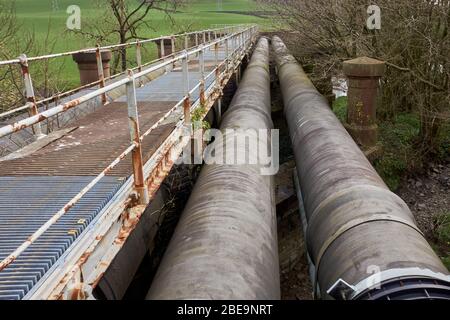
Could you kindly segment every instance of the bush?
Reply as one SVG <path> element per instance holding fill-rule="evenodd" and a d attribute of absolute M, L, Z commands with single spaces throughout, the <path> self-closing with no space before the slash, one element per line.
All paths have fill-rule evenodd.
<path fill-rule="evenodd" d="M 333 110 L 339 120 L 343 123 L 347 122 L 346 121 L 347 115 L 347 104 L 348 102 L 347 97 L 340 97 L 336 99 L 333 104 Z"/>
<path fill-rule="evenodd" d="M 437 252 L 446 266 L 450 271 L 450 212 L 445 212 L 437 216 L 435 220 L 435 230 L 434 234 L 436 238 L 435 241 L 436 243 L 434 247 Z"/>
<path fill-rule="evenodd" d="M 403 114 L 415 113 L 420 119 L 420 129 L 416 148 L 422 155 L 433 156 L 439 151 L 439 143 L 438 134 L 445 123 L 449 121 L 450 85 L 450 1 L 396 0 L 380 0 L 376 2 L 381 11 L 382 28 L 378 30 L 371 30 L 366 24 L 368 16 L 367 11 L 370 1 L 364 0 L 257 0 L 277 14 L 274 16 L 284 27 L 296 32 L 290 44 L 295 56 L 304 63 L 311 65 L 313 80 L 335 76 L 340 77 L 342 73 L 342 62 L 360 56 L 366 56 L 387 62 L 387 68 L 382 85 L 383 105 L 378 112 L 380 120 L 397 121 L 396 116 Z"/>

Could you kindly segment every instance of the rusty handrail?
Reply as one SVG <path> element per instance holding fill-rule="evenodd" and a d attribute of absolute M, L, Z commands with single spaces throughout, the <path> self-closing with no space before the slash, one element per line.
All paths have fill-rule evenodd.
<path fill-rule="evenodd" d="M 138 200 L 141 205 L 146 205 L 149 201 L 147 194 L 148 190 L 144 184 L 145 180 L 143 166 L 141 148 L 141 143 L 144 138 L 149 132 L 141 136 L 139 132 L 139 117 L 137 111 L 137 107 L 135 85 L 135 80 L 152 72 L 158 70 L 174 63 L 182 59 L 186 66 L 188 57 L 198 53 L 202 54 L 204 50 L 212 47 L 217 48 L 217 44 L 225 42 L 236 37 L 243 38 L 239 42 L 239 47 L 232 52 L 231 57 L 239 48 L 243 53 L 248 42 L 253 36 L 256 30 L 254 26 L 222 38 L 202 47 L 191 50 L 143 71 L 134 73 L 130 70 L 127 78 L 122 79 L 81 97 L 38 114 L 24 119 L 14 124 L 0 128 L 0 138 L 7 135 L 24 129 L 41 122 L 50 117 L 66 111 L 116 88 L 125 85 L 127 86 L 128 107 L 128 114 L 130 121 L 130 127 L 131 145 L 62 208 L 15 250 L 0 262 L 0 272 L 8 266 L 46 231 L 62 217 L 66 213 L 110 171 L 125 158 L 128 154 L 133 153 L 132 166 L 133 164 L 134 188 L 138 194 Z M 171 114 L 184 103 L 199 86 L 195 86 L 194 89 L 188 90 L 185 97 L 179 102 L 154 125 L 155 128 L 163 122 L 162 118 L 166 119 Z M 224 62 L 217 64 L 213 72 L 217 74 L 217 70 L 222 66 Z M 190 119 L 186 118 L 186 109 L 185 111 L 184 123 L 190 124 Z M 229 54 L 224 60 L 228 63 L 230 56 Z M 183 68 L 185 73 L 189 72 L 188 68 Z M 191 106 L 189 102 L 189 116 Z M 204 78 L 198 82 L 204 81 Z"/>
<path fill-rule="evenodd" d="M 195 34 L 200 34 L 208 32 L 214 32 L 232 29 L 242 27 L 242 25 L 235 25 L 237 26 L 213 29 L 209 29 L 190 32 L 179 34 L 175 34 L 148 39 L 130 42 L 122 44 L 111 45 L 99 47 L 101 51 L 102 50 L 107 50 L 126 47 L 130 47 L 135 45 L 139 43 L 142 44 L 154 42 L 162 40 L 170 39 L 173 37 L 181 37 L 190 35 Z M 59 53 L 45 55 L 33 57 L 29 57 L 28 60 L 29 62 L 33 61 L 46 60 L 61 57 L 68 56 L 79 53 L 93 53 L 97 51 L 97 47 L 91 47 L 93 48 L 88 48 L 74 51 L 70 51 Z M 7 60 L 0 61 L 0 66 L 7 65 L 16 64 L 20 64 L 21 62 L 20 58 L 15 59 Z"/>
<path fill-rule="evenodd" d="M 142 64 L 141 61 L 140 47 L 145 43 L 161 41 L 168 39 L 173 39 L 177 37 L 187 36 L 192 34 L 201 35 L 210 32 L 215 32 L 216 36 L 218 31 L 227 31 L 227 33 L 234 29 L 230 27 L 224 28 L 203 30 L 175 35 L 167 36 L 139 41 L 132 42 L 125 44 L 92 48 L 44 56 L 27 58 L 25 55 L 18 59 L 6 61 L 0 61 L 0 66 L 17 63 L 17 60 L 22 66 L 26 62 L 48 59 L 66 56 L 77 53 L 93 53 L 112 48 L 135 45 L 137 49 L 137 66 L 130 69 L 141 71 L 143 67 L 150 65 L 174 56 L 183 50 L 176 51 L 162 57 Z M 36 107 L 45 103 L 49 103 L 78 92 L 84 89 L 90 88 L 100 84 L 100 85 L 104 85 L 105 81 L 111 80 L 123 75 L 128 71 L 122 71 L 105 78 L 102 77 L 98 80 L 75 88 L 64 92 L 55 94 L 37 101 L 28 102 L 24 105 L 7 111 L 0 114 L 0 118 L 6 117 L 21 111 L 27 110 Z M 31 79 L 27 81 L 24 76 L 24 83 L 32 86 Z M 198 41 L 200 40 L 196 36 L 196 43 L 195 47 L 199 46 Z M 189 49 L 186 41 L 184 49 L 185 50 Z M 28 66 L 26 65 L 27 70 L 25 74 L 29 74 Z M 234 27 L 237 28 L 242 27 L 239 25 Z"/>

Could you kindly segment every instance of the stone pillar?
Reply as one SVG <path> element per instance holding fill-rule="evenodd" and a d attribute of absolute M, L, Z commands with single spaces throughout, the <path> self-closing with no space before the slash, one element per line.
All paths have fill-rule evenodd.
<path fill-rule="evenodd" d="M 356 59 L 345 61 L 343 70 L 348 79 L 348 107 L 346 128 L 353 138 L 368 155 L 377 151 L 378 131 L 378 127 L 376 121 L 376 114 L 377 98 L 379 87 L 379 82 L 385 71 L 385 63 L 368 57 L 361 57 Z"/>
<path fill-rule="evenodd" d="M 98 70 L 97 63 L 96 52 L 90 52 L 88 53 L 77 53 L 72 55 L 73 59 L 78 65 L 80 75 L 80 79 L 81 85 L 85 85 L 99 80 Z M 105 50 L 101 51 L 101 55 L 103 68 L 103 72 L 104 78 L 110 77 L 110 61 L 112 57 L 111 51 Z"/>
<path fill-rule="evenodd" d="M 164 48 L 164 57 L 169 55 L 173 53 L 172 50 L 172 43 L 170 38 L 166 38 L 162 41 L 160 40 L 156 41 L 156 42 L 158 49 L 158 58 L 163 58 L 162 54 L 161 45 L 163 42 Z"/>

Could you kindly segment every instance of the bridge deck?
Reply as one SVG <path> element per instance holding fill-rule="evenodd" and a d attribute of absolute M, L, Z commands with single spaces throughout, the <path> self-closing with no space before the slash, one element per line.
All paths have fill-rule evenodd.
<path fill-rule="evenodd" d="M 0 261 L 9 255 L 81 190 L 130 145 L 130 138 L 126 97 L 122 97 L 67 126 L 76 129 L 32 154 L 21 158 L 0 162 Z M 12 263 L 0 272 L 0 299 L 23 299 L 71 245 L 120 188 L 123 183 L 132 173 L 131 155 L 129 155 L 91 190 L 77 204 Z M 179 67 L 137 89 L 137 97 L 141 134 L 149 128 L 183 98 L 182 72 Z M 175 127 L 175 119 L 169 119 L 143 140 L 143 161 L 147 161 L 170 134 Z M 193 70 L 198 70 L 198 61 L 192 59 L 189 63 L 189 88 L 195 87 L 200 79 L 200 73 Z M 215 52 L 205 52 L 206 73 L 211 70 L 215 59 Z M 219 61 L 225 58 L 224 47 L 219 50 Z M 193 100 L 199 99 L 198 89 L 194 94 Z M 209 79 L 206 84 L 207 87 L 214 79 Z"/>

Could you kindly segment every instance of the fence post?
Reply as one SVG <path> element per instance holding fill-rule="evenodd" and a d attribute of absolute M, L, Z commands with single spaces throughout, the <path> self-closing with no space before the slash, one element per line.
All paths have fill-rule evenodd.
<path fill-rule="evenodd" d="M 229 69 L 230 60 L 229 53 L 229 41 L 228 37 L 225 41 L 225 50 L 226 62 L 225 66 L 226 64 L 226 72 L 228 75 Z"/>
<path fill-rule="evenodd" d="M 129 81 L 126 85 L 127 93 L 127 97 L 128 113 L 130 134 L 131 142 L 135 144 L 135 148 L 132 152 L 132 161 L 134 181 L 134 187 L 139 197 L 138 201 L 140 205 L 145 205 L 149 203 L 149 199 L 148 190 L 145 182 L 143 166 L 142 149 L 142 145 L 140 139 L 139 119 L 136 96 L 135 81 L 133 71 L 128 69 L 128 75 Z"/>
<path fill-rule="evenodd" d="M 191 106 L 190 96 L 189 91 L 190 91 L 189 86 L 189 80 L 188 59 L 188 55 L 186 51 L 183 58 L 182 59 L 182 76 L 184 95 L 184 101 L 183 105 L 184 111 L 184 118 L 185 124 L 186 126 L 190 126 L 191 122 L 190 110 Z"/>
<path fill-rule="evenodd" d="M 205 104 L 205 75 L 204 56 L 204 49 L 203 44 L 199 52 L 199 70 L 201 78 L 200 83 L 199 92 L 200 90 L 200 102 L 201 106 L 204 106 Z"/>
<path fill-rule="evenodd" d="M 172 55 L 174 58 L 176 50 L 175 43 L 175 36 L 172 35 L 171 38 L 171 43 Z M 175 68 L 175 62 L 173 62 L 173 68 Z"/>
<path fill-rule="evenodd" d="M 138 68 L 138 72 L 141 72 L 142 70 L 142 61 L 141 50 L 141 46 L 142 46 L 139 40 L 137 40 L 136 45 L 136 60 Z M 140 86 L 144 85 L 143 84 L 141 79 L 140 77 L 138 81 L 139 85 Z"/>
<path fill-rule="evenodd" d="M 101 46 L 97 45 L 96 54 L 97 70 L 98 74 L 98 78 L 100 82 L 100 88 L 102 88 L 105 86 L 105 82 L 103 68 L 103 63 L 101 54 L 100 47 Z M 107 100 L 106 93 L 103 93 L 101 96 L 103 105 L 104 104 L 106 104 Z"/>
<path fill-rule="evenodd" d="M 172 35 L 171 38 L 171 45 L 172 53 L 173 55 L 176 51 L 175 42 L 175 36 Z"/>
<path fill-rule="evenodd" d="M 214 46 L 215 56 L 215 63 L 217 67 L 219 63 L 219 56 L 218 58 L 219 50 L 219 44 L 217 43 L 216 42 Z"/>
<path fill-rule="evenodd" d="M 33 116 L 39 113 L 37 105 L 31 76 L 29 70 L 28 60 L 27 56 L 24 54 L 19 57 L 21 68 L 22 76 L 24 81 L 26 98 L 27 99 L 27 103 L 31 104 L 30 112 Z M 33 132 L 37 139 L 41 138 L 45 135 L 42 132 L 41 125 L 42 124 L 38 123 L 33 126 Z"/>

